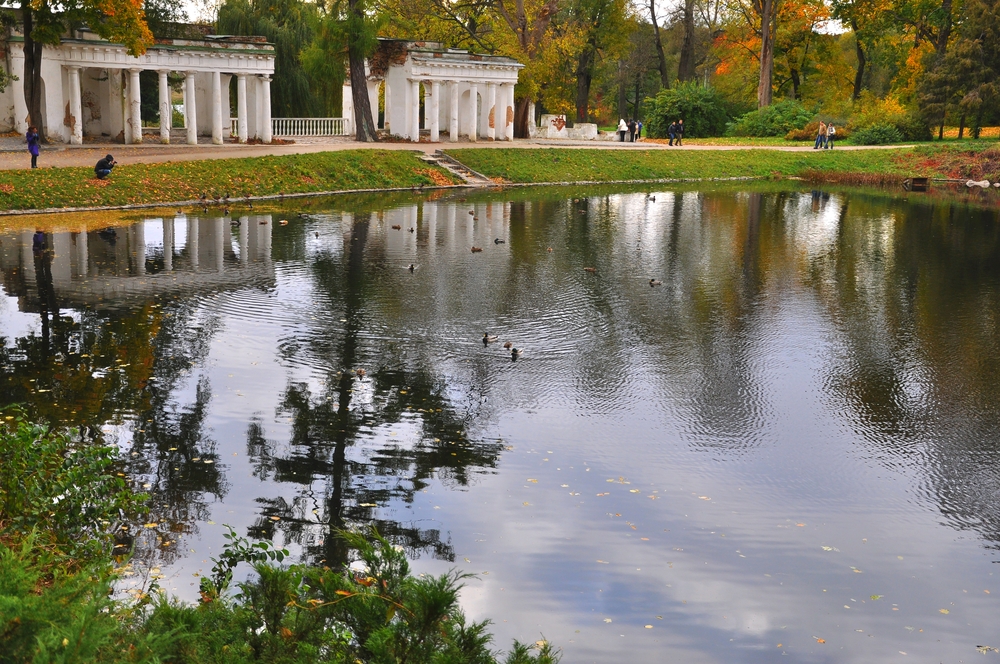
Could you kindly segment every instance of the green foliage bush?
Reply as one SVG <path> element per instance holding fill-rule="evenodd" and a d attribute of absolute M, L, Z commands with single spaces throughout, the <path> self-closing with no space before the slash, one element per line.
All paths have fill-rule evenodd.
<path fill-rule="evenodd" d="M 855 130 L 851 139 L 852 143 L 860 145 L 883 145 L 903 142 L 904 138 L 900 131 L 892 124 L 884 123 L 869 126 Z"/>
<path fill-rule="evenodd" d="M 647 134 L 650 138 L 668 138 L 667 129 L 671 123 L 683 118 L 685 127 L 684 137 L 707 137 L 723 135 L 728 117 L 725 101 L 714 88 L 704 87 L 694 82 L 679 83 L 675 88 L 661 90 L 654 98 L 647 99 L 645 111 Z"/>
<path fill-rule="evenodd" d="M 748 112 L 727 126 L 727 135 L 745 137 L 769 137 L 784 136 L 793 130 L 805 127 L 813 117 L 814 113 L 808 110 L 798 100 L 783 100 L 769 106 Z"/>
<path fill-rule="evenodd" d="M 488 622 L 468 622 L 457 599 L 467 575 L 455 571 L 436 577 L 413 577 L 403 550 L 376 533 L 339 533 L 355 556 L 355 564 L 337 568 L 282 564 L 288 552 L 267 542 L 250 542 L 230 530 L 226 547 L 214 562 L 212 576 L 201 580 L 201 601 L 195 607 L 168 598 L 153 585 L 132 604 L 114 600 L 109 596 L 115 579 L 113 557 L 114 532 L 121 532 L 119 518 L 136 519 L 143 496 L 134 494 L 114 470 L 117 449 L 76 441 L 75 432 L 59 432 L 31 423 L 17 412 L 0 421 L 0 538 L 0 664 L 154 663 L 191 664 L 312 664 L 321 662 L 363 664 L 497 664 Z M 530 647 L 515 641 L 504 664 L 557 664 L 561 654 L 545 641 Z M 233 570 L 242 563 L 253 566 L 250 578 L 232 588 Z"/>

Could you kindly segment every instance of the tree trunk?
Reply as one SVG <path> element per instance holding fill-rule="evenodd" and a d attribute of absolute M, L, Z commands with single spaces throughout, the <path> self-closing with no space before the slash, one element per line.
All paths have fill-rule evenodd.
<path fill-rule="evenodd" d="M 618 92 L 617 115 L 618 119 L 623 119 L 627 114 L 627 81 L 624 70 L 624 62 L 619 60 L 618 67 Z"/>
<path fill-rule="evenodd" d="M 792 90 L 791 99 L 799 99 L 799 88 L 801 84 L 799 72 L 797 68 L 790 68 L 790 80 L 792 84 Z"/>
<path fill-rule="evenodd" d="M 774 0 L 764 0 L 761 6 L 761 36 L 762 42 L 760 60 L 760 74 L 758 90 L 758 109 L 768 106 L 772 103 L 773 55 L 773 35 L 772 24 L 774 20 Z"/>
<path fill-rule="evenodd" d="M 515 138 L 529 138 L 528 123 L 529 122 L 528 113 L 530 100 L 526 97 L 516 101 L 516 107 L 514 123 L 514 130 Z M 534 122 L 534 117 L 529 120 Z"/>
<path fill-rule="evenodd" d="M 361 47 L 361 35 L 349 35 L 348 54 L 356 134 L 356 140 L 360 142 L 377 142 L 376 126 L 373 120 L 372 111 L 367 89 L 367 79 L 365 71 L 365 62 L 366 56 Z M 357 29 L 361 29 L 364 18 L 359 0 L 350 0 L 349 9 L 353 16 Z"/>
<path fill-rule="evenodd" d="M 852 99 L 856 100 L 860 97 L 866 65 L 866 58 L 862 43 L 858 32 L 856 22 L 852 21 L 852 27 L 856 41 L 856 47 L 857 67 L 853 90 Z"/>
<path fill-rule="evenodd" d="M 42 97 L 41 92 L 42 83 L 41 76 L 41 61 L 43 45 L 32 38 L 34 14 L 29 2 L 25 0 L 22 4 L 22 13 L 24 25 L 24 40 L 23 44 L 24 62 L 23 82 L 24 98 L 28 112 L 28 124 L 37 128 L 43 140 L 47 140 L 45 127 L 43 127 L 41 108 Z"/>
<path fill-rule="evenodd" d="M 965 126 L 966 118 L 966 114 L 964 111 L 961 115 L 958 133 L 958 138 L 959 140 L 963 139 L 964 135 Z"/>
<path fill-rule="evenodd" d="M 693 80 L 695 77 L 695 37 L 694 14 L 694 0 L 685 0 L 684 6 L 683 23 L 683 39 L 679 57 L 678 78 L 681 82 Z"/>
<path fill-rule="evenodd" d="M 655 12 L 655 4 L 656 0 L 649 0 L 649 6 L 651 19 L 654 30 L 654 41 L 657 53 L 658 61 L 658 65 L 662 88 L 670 88 L 669 81 L 669 76 L 667 70 L 667 65 L 659 27 Z"/>
<path fill-rule="evenodd" d="M 944 17 L 944 21 L 940 27 L 935 45 L 936 59 L 939 64 L 943 61 L 948 43 L 952 26 L 952 0 L 942 0 L 941 12 Z"/>
<path fill-rule="evenodd" d="M 580 54 L 576 74 L 577 78 L 576 95 L 576 122 L 587 122 L 588 118 L 589 102 L 589 97 L 593 75 L 593 66 L 595 51 L 589 42 Z"/>

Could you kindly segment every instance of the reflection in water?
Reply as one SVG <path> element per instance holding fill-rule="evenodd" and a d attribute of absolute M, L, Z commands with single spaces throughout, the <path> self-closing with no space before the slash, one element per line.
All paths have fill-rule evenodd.
<path fill-rule="evenodd" d="M 959 544 L 953 529 L 970 531 L 989 549 L 1000 547 L 1000 337 L 1000 232 L 994 212 L 858 193 L 702 190 L 637 193 L 537 190 L 424 200 L 344 198 L 335 211 L 287 213 L 288 226 L 269 215 L 148 219 L 115 229 L 1 233 L 0 381 L 5 403 L 24 403 L 36 417 L 79 429 L 83 441 L 111 440 L 125 451 L 125 472 L 150 495 L 151 521 L 139 550 L 148 563 L 173 567 L 166 587 L 181 594 L 221 543 L 221 523 L 290 545 L 305 560 L 333 564 L 346 556 L 332 530 L 369 523 L 417 556 L 427 572 L 452 564 L 482 575 L 465 597 L 476 617 L 497 617 L 499 638 L 537 628 L 565 648 L 571 660 L 615 661 L 624 647 L 634 661 L 659 661 L 665 652 L 693 661 L 764 660 L 776 642 L 801 659 L 824 659 L 816 634 L 859 662 L 904 651 L 945 660 L 977 640 L 995 615 L 980 543 Z M 947 602 L 965 625 L 929 622 Z M 514 363 L 503 341 L 525 350 Z M 979 594 L 952 598 L 954 587 Z"/>

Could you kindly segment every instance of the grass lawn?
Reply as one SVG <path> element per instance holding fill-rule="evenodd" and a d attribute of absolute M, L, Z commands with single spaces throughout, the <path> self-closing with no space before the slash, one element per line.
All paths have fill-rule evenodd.
<path fill-rule="evenodd" d="M 456 183 L 453 176 L 445 171 L 421 161 L 416 153 L 407 151 L 354 150 L 311 154 L 118 166 L 107 180 L 96 180 L 91 168 L 52 168 L 0 171 L 0 210 L 15 210 L 94 206 L 115 206 L 139 203 L 171 202 L 198 199 L 203 192 L 209 197 L 228 195 L 235 200 L 244 196 L 401 187 Z"/>
<path fill-rule="evenodd" d="M 500 177 L 514 183 L 670 179 L 675 178 L 758 177 L 779 177 L 802 176 L 812 171 L 827 171 L 916 175 L 930 174 L 915 168 L 911 159 L 913 149 L 893 150 L 783 152 L 770 150 L 699 151 L 665 151 L 560 149 L 555 148 L 529 150 L 507 149 L 460 149 L 447 151 L 467 166 L 491 177 Z"/>

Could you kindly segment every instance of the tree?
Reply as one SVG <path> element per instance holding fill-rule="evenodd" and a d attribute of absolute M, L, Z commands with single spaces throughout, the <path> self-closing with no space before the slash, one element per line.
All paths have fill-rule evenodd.
<path fill-rule="evenodd" d="M 42 49 L 45 44 L 57 45 L 70 25 L 86 24 L 100 36 L 106 40 L 126 46 L 129 55 L 136 56 L 143 54 L 152 43 L 153 37 L 146 23 L 141 3 L 136 0 L 30 0 L 22 0 L 24 70 L 23 74 L 25 103 L 28 111 L 28 123 L 42 129 L 41 98 L 42 83 L 41 76 Z"/>
<path fill-rule="evenodd" d="M 627 8 L 624 0 L 576 0 L 571 9 L 574 20 L 582 29 L 583 43 L 577 59 L 576 74 L 576 121 L 587 122 L 591 87 L 598 58 L 607 55 L 614 57 L 620 52 L 624 52 L 628 45 L 628 34 L 630 26 L 626 19 Z"/>
<path fill-rule="evenodd" d="M 682 26 L 683 24 L 683 37 L 678 68 L 678 80 L 682 82 L 693 80 L 695 76 L 695 22 L 694 18 L 695 0 L 685 0 L 684 4 Z"/>
<path fill-rule="evenodd" d="M 658 22 L 656 15 L 656 0 L 649 0 L 649 11 L 654 34 L 654 42 L 656 49 L 658 60 L 661 83 L 663 88 L 669 88 L 669 75 L 667 69 L 667 65 Z"/>

